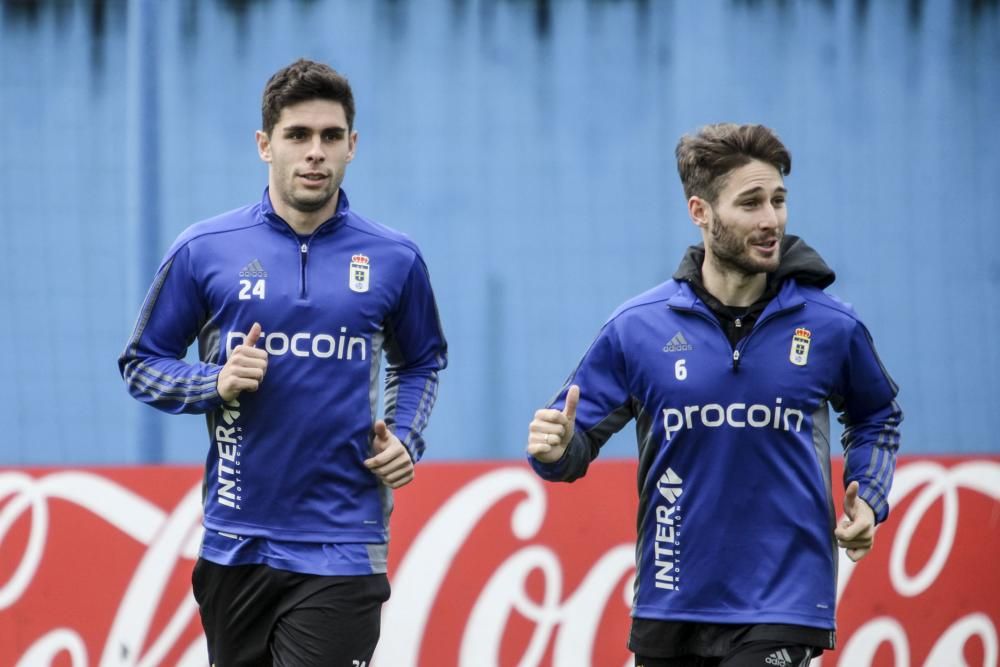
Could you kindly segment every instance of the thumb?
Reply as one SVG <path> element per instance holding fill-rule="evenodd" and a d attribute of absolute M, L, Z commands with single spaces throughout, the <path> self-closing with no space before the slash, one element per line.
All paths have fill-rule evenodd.
<path fill-rule="evenodd" d="M 580 395 L 580 391 L 579 386 L 574 384 L 568 390 L 566 398 L 565 406 L 562 412 L 565 417 L 572 423 L 575 421 L 575 417 Z"/>
<path fill-rule="evenodd" d="M 844 500 L 844 509 L 848 518 L 852 520 L 855 518 L 856 510 L 856 504 L 858 495 L 859 485 L 857 481 L 852 481 L 846 489 Z"/>
<path fill-rule="evenodd" d="M 244 344 L 251 347 L 255 346 L 262 332 L 261 324 L 254 322 L 245 340 Z"/>
<path fill-rule="evenodd" d="M 374 428 L 373 428 L 375 436 L 374 444 L 376 451 L 380 452 L 384 450 L 388 442 L 390 432 L 386 423 L 382 420 L 375 421 Z"/>

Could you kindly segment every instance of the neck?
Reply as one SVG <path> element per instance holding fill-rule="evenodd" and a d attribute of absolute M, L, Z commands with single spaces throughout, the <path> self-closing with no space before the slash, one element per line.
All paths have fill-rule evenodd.
<path fill-rule="evenodd" d="M 336 211 L 339 200 L 339 189 L 322 208 L 315 211 L 302 211 L 290 205 L 279 196 L 270 198 L 275 212 L 292 228 L 295 233 L 304 236 L 310 235 L 321 225 L 332 217 Z M 277 192 L 271 188 L 270 192 Z"/>
<path fill-rule="evenodd" d="M 706 290 L 726 306 L 747 307 L 757 301 L 764 292 L 767 280 L 767 273 L 748 274 L 723 264 L 716 258 L 707 252 L 701 269 L 703 283 Z"/>

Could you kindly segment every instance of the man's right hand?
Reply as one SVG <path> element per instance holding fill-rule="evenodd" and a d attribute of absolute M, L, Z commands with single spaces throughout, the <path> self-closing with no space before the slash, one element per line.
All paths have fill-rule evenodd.
<path fill-rule="evenodd" d="M 545 463 L 551 463 L 559 460 L 563 455 L 573 436 L 576 410 L 579 399 L 580 390 L 578 385 L 572 385 L 568 390 L 564 409 L 561 411 L 553 409 L 541 409 L 536 412 L 532 421 L 529 426 L 529 436 L 527 448 L 527 452 L 536 459 Z"/>
<path fill-rule="evenodd" d="M 225 403 L 238 397 L 241 392 L 245 391 L 256 392 L 266 373 L 268 361 L 268 355 L 266 351 L 254 347 L 262 332 L 260 324 L 255 322 L 248 333 L 244 342 L 235 348 L 219 374 L 217 384 L 218 393 Z"/>

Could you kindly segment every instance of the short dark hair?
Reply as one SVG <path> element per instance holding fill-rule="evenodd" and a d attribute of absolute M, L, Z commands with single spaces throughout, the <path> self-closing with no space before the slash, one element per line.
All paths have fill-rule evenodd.
<path fill-rule="evenodd" d="M 284 107 L 315 99 L 322 99 L 338 102 L 343 106 L 349 131 L 353 128 L 355 110 L 353 94 L 348 79 L 325 64 L 301 58 L 280 70 L 271 77 L 265 86 L 262 103 L 262 129 L 266 134 L 270 134 L 277 122 Z"/>
<path fill-rule="evenodd" d="M 759 160 L 772 165 L 784 176 L 791 172 L 791 156 L 774 131 L 762 125 L 739 125 L 731 123 L 704 125 L 694 136 L 684 135 L 679 141 L 676 148 L 677 167 L 686 197 L 698 196 L 711 204 L 715 204 L 730 172 L 754 160 Z"/>

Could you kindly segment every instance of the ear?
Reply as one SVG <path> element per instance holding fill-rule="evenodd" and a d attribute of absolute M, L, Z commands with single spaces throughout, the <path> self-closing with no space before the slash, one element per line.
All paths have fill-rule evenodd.
<path fill-rule="evenodd" d="M 711 210 L 711 205 L 705 200 L 697 196 L 691 196 L 688 201 L 688 207 L 689 215 L 693 223 L 703 230 L 707 229 L 709 221 L 712 215 Z"/>
<path fill-rule="evenodd" d="M 268 134 L 258 129 L 255 134 L 255 138 L 259 156 L 265 162 L 270 163 L 272 159 L 270 140 Z"/>
<path fill-rule="evenodd" d="M 352 131 L 349 136 L 349 150 L 346 158 L 346 162 L 350 162 L 354 159 L 357 147 L 358 135 L 357 131 Z"/>

